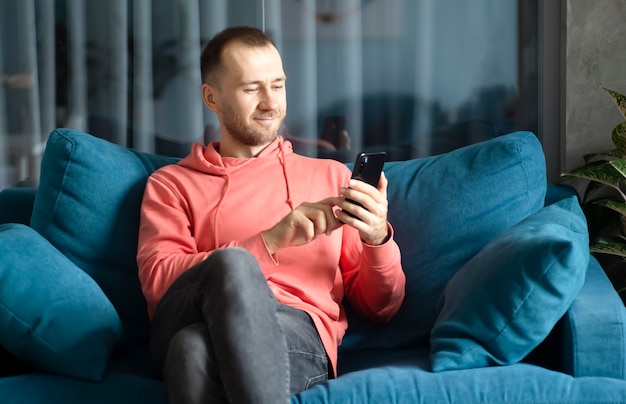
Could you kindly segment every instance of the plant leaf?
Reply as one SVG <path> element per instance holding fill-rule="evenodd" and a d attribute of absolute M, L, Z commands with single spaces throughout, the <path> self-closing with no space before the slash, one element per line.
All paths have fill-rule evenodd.
<path fill-rule="evenodd" d="M 607 163 L 609 164 L 618 171 L 623 178 L 624 179 L 626 179 L 626 159 L 621 159 L 617 160 L 613 160 Z"/>
<path fill-rule="evenodd" d="M 626 97 L 618 92 L 615 91 L 602 86 L 601 88 L 608 92 L 609 96 L 610 95 L 614 102 L 617 106 L 625 120 L 626 120 Z"/>
<path fill-rule="evenodd" d="M 590 246 L 590 251 L 594 253 L 599 253 L 619 256 L 626 257 L 626 244 L 614 241 L 604 239 L 600 239 Z"/>
<path fill-rule="evenodd" d="M 623 153 L 626 152 L 626 120 L 616 126 L 612 131 L 611 137 L 613 142 L 619 151 Z"/>
<path fill-rule="evenodd" d="M 622 202 L 620 202 L 608 199 L 604 199 L 596 201 L 594 203 L 599 205 L 604 206 L 619 213 L 623 215 L 626 215 L 626 203 Z"/>
<path fill-rule="evenodd" d="M 604 184 L 614 188 L 620 192 L 619 186 L 620 182 L 626 179 L 615 167 L 608 162 L 599 161 L 601 162 L 593 162 L 567 172 L 562 174 L 563 177 L 574 177 L 586 179 Z M 623 197 L 626 201 L 626 196 L 622 194 Z"/>
<path fill-rule="evenodd" d="M 584 203 L 587 203 L 592 200 L 593 195 L 598 191 L 604 189 L 605 185 L 598 182 L 592 181 L 593 182 L 589 182 L 588 186 L 586 187 L 585 192 L 583 198 Z"/>
<path fill-rule="evenodd" d="M 608 150 L 601 152 L 585 154 L 583 157 L 585 164 L 595 161 L 600 161 L 595 157 L 605 157 L 603 160 L 606 161 L 606 157 L 615 158 L 621 159 L 622 158 L 626 158 L 626 153 L 616 148 L 614 149 Z"/>
<path fill-rule="evenodd" d="M 618 241 L 626 241 L 624 237 L 624 216 L 620 213 L 603 205 L 595 203 L 583 204 L 583 210 L 588 223 L 588 227 L 590 244 L 594 244 L 598 239 L 604 239 Z"/>

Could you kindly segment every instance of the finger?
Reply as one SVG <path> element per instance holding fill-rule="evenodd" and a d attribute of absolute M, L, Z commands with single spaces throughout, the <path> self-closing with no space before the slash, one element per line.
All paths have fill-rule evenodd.
<path fill-rule="evenodd" d="M 366 193 L 371 191 L 376 190 L 376 188 L 369 184 L 363 181 L 354 179 L 351 179 L 348 184 L 348 188 L 351 189 L 362 192 Z"/>
<path fill-rule="evenodd" d="M 339 207 L 341 208 L 339 211 L 343 214 L 340 218 L 338 214 L 338 218 L 342 223 L 353 224 L 355 220 L 362 222 L 369 222 L 371 214 L 368 210 L 367 202 L 363 199 L 368 197 L 364 194 L 360 193 L 356 194 L 354 199 L 347 197 L 340 202 Z M 346 222 L 346 215 L 348 219 Z"/>
<path fill-rule="evenodd" d="M 332 232 L 343 226 L 343 223 L 335 216 L 335 212 L 331 210 L 330 216 L 327 221 L 328 225 L 327 225 L 325 234 L 329 237 L 332 233 Z"/>
<path fill-rule="evenodd" d="M 382 171 L 380 176 L 379 181 L 376 187 L 359 180 L 350 180 L 349 185 L 349 189 L 356 191 L 361 192 L 369 196 L 373 199 L 380 203 L 387 198 L 386 191 L 387 193 L 387 186 L 388 182 Z"/>
<path fill-rule="evenodd" d="M 304 241 L 308 243 L 314 239 L 316 235 L 315 224 L 312 220 L 305 215 L 300 218 L 295 224 L 296 228 L 296 231 L 299 231 Z"/>
<path fill-rule="evenodd" d="M 350 227 L 358 228 L 362 223 L 361 219 L 352 212 L 345 208 L 343 209 L 337 210 L 336 215 L 337 213 L 337 218 L 342 224 L 352 226 Z"/>
<path fill-rule="evenodd" d="M 380 193 L 386 196 L 387 193 L 388 181 L 383 171 L 381 174 L 378 185 L 377 189 L 378 189 Z"/>
<path fill-rule="evenodd" d="M 323 234 L 327 234 L 328 235 L 341 226 L 341 224 L 335 216 L 334 209 L 339 198 L 335 197 L 331 197 L 316 203 L 308 204 L 306 208 L 306 215 L 313 223 L 316 236 Z"/>
<path fill-rule="evenodd" d="M 344 195 L 344 200 L 340 202 L 340 206 L 344 209 L 358 216 L 362 216 L 359 212 L 359 208 L 363 208 L 364 210 L 369 211 L 374 208 L 376 201 L 374 198 L 378 192 L 375 188 L 371 187 L 372 195 L 355 189 L 349 188 L 341 188 L 340 191 Z M 360 204 L 362 206 L 353 206 L 356 204 Z"/>
<path fill-rule="evenodd" d="M 379 244 L 387 237 L 388 231 L 386 220 L 377 217 L 373 214 L 364 210 L 361 208 L 356 208 L 361 210 L 359 210 L 357 218 L 351 216 L 345 211 L 341 211 L 337 213 L 339 219 L 347 225 L 356 229 L 359 233 L 362 240 L 367 243 L 374 245 Z"/>
<path fill-rule="evenodd" d="M 314 203 L 311 205 L 324 205 L 330 207 L 332 210 L 332 207 L 336 206 L 336 205 L 338 198 L 336 197 L 329 197 Z"/>
<path fill-rule="evenodd" d="M 334 208 L 336 207 L 336 200 L 342 198 L 332 198 L 332 204 L 326 206 L 324 210 L 324 215 L 325 225 L 324 234 L 329 235 L 334 231 L 339 228 L 343 225 L 337 218 L 335 214 Z"/>

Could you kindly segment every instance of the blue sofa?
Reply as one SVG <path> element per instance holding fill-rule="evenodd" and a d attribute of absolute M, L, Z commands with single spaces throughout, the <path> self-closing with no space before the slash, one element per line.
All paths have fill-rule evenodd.
<path fill-rule="evenodd" d="M 424 403 L 519 402 L 609 403 L 626 402 L 626 309 L 596 260 L 589 253 L 586 221 L 572 189 L 547 184 L 542 146 L 533 133 L 515 132 L 433 157 L 387 163 L 384 170 L 389 180 L 389 218 L 394 227 L 407 278 L 406 298 L 397 316 L 388 325 L 372 325 L 347 308 L 350 326 L 340 349 L 339 376 L 292 397 L 292 403 Z M 177 159 L 137 152 L 75 130 L 57 129 L 48 138 L 38 189 L 13 188 L 0 191 L 0 399 L 1 403 L 167 403 L 167 390 L 150 362 L 147 350 L 149 323 L 139 285 L 135 257 L 140 202 L 146 178 L 156 169 Z"/>

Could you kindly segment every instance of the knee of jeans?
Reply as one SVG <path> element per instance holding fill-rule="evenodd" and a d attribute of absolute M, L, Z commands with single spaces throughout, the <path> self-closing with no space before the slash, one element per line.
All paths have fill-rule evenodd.
<path fill-rule="evenodd" d="M 231 287 L 240 292 L 247 285 L 261 280 L 265 282 L 264 278 L 259 265 L 255 257 L 245 249 L 236 247 L 216 250 L 209 256 L 205 262 L 206 269 L 203 278 L 207 285 L 212 286 L 219 285 L 225 290 L 229 290 Z"/>
<path fill-rule="evenodd" d="M 194 367 L 194 363 L 204 366 L 208 362 L 210 354 L 210 336 L 207 324 L 197 323 L 188 326 L 178 331 L 172 338 L 169 343 L 163 367 L 164 373 L 172 373 L 181 372 Z"/>

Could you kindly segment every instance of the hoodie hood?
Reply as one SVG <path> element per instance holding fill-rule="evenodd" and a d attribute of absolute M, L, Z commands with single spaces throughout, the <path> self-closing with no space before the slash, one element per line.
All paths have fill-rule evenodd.
<path fill-rule="evenodd" d="M 291 192 L 286 161 L 286 157 L 294 152 L 291 143 L 284 140 L 280 135 L 257 156 L 250 158 L 245 158 L 223 157 L 218 153 L 219 142 L 213 142 L 206 146 L 200 143 L 195 143 L 192 147 L 191 153 L 178 163 L 180 166 L 208 174 L 212 176 L 224 178 L 221 196 L 213 213 L 214 229 L 214 239 L 216 243 L 216 249 L 220 246 L 218 234 L 219 220 L 218 220 L 221 207 L 228 196 L 231 184 L 231 175 L 236 171 L 244 167 L 254 163 L 271 164 L 272 159 L 278 164 L 282 164 L 282 171 L 286 190 L 287 200 L 285 201 L 292 210 L 294 209 L 294 204 L 291 197 Z"/>
<path fill-rule="evenodd" d="M 218 176 L 225 176 L 259 159 L 272 158 L 276 158 L 279 163 L 284 165 L 285 157 L 293 152 L 292 146 L 290 142 L 284 140 L 281 136 L 277 136 L 258 156 L 250 158 L 223 157 L 218 153 L 219 142 L 211 142 L 206 146 L 201 143 L 194 143 L 191 151 L 189 155 L 179 162 L 179 165 L 208 174 Z"/>

